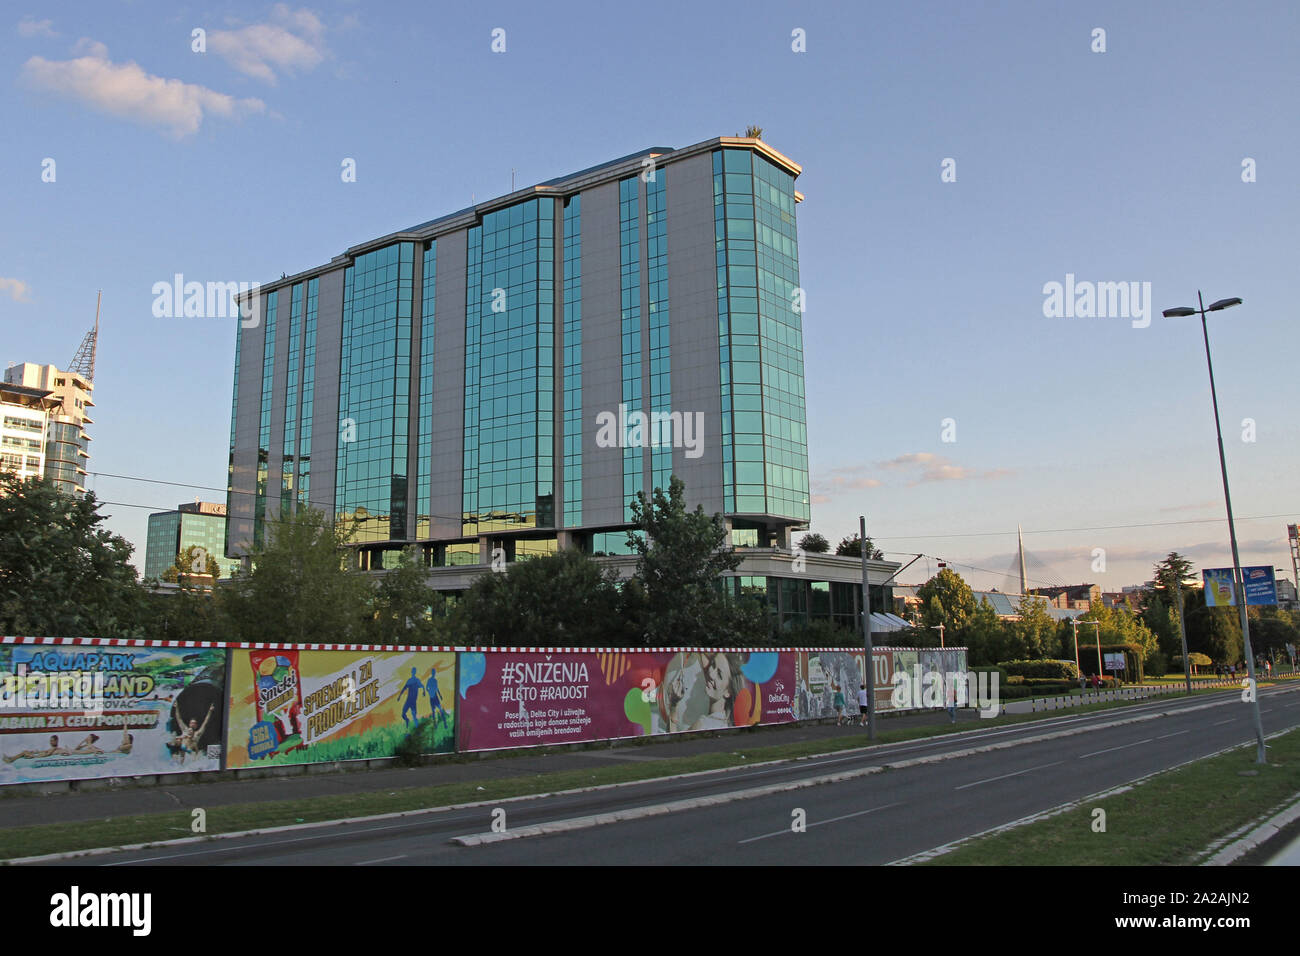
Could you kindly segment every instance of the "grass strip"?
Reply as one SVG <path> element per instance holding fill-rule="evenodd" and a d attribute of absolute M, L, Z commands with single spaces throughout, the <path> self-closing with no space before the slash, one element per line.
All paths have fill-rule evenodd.
<path fill-rule="evenodd" d="M 1293 730 L 1268 741 L 1268 764 L 1256 764 L 1254 742 L 1225 754 L 1158 774 L 1129 791 L 1094 800 L 1047 819 L 975 840 L 924 865 L 1061 866 L 1118 866 L 1193 865 L 1202 862 L 1209 844 L 1253 823 L 1262 822 L 1300 792 L 1300 734 Z M 1105 832 L 1094 832 L 1094 809 L 1105 810 Z"/>
<path fill-rule="evenodd" d="M 519 776 L 298 799 L 222 805 L 206 809 L 206 833 L 210 835 L 493 800 L 594 786 L 648 780 L 685 773 L 744 766 L 763 761 L 786 760 L 870 747 L 863 739 L 839 737 L 773 746 L 738 746 L 733 751 L 665 758 L 651 762 Z M 132 844 L 145 844 L 192 836 L 190 808 L 175 811 L 11 828 L 0 833 L 0 862 L 13 858 Z M 1139 701 L 1111 701 L 1055 711 L 1009 715 L 953 725 L 947 723 L 877 732 L 878 745 L 930 738 L 975 729 L 979 730 L 1150 702 L 1150 698 Z M 1161 700 L 1185 696 L 1169 694 Z"/>

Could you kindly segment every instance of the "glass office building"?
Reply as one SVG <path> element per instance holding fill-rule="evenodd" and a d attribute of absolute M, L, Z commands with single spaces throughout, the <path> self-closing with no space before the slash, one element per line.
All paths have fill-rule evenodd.
<path fill-rule="evenodd" d="M 810 518 L 796 210 L 798 165 L 755 138 L 718 138 L 681 149 L 649 148 L 353 247 L 319 267 L 263 286 L 238 334 L 229 453 L 227 555 L 244 556 L 276 516 L 308 505 L 354 525 L 359 568 L 386 568 L 402 547 L 419 544 L 429 566 L 487 564 L 495 551 L 515 561 L 569 547 L 605 554 L 624 550 L 632 496 L 683 479 L 689 505 L 724 514 L 735 545 L 785 547 Z"/>
<path fill-rule="evenodd" d="M 215 559 L 220 569 L 220 578 L 227 581 L 239 565 L 238 561 L 223 557 L 226 526 L 226 509 L 224 505 L 208 502 L 179 504 L 177 510 L 151 514 L 148 519 L 145 559 L 143 578 L 161 578 L 165 571 L 176 562 L 177 556 L 192 546 L 200 548 Z"/>

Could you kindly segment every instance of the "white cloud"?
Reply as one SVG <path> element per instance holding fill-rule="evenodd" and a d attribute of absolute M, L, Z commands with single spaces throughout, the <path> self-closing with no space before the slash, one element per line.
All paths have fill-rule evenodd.
<path fill-rule="evenodd" d="M 1012 472 L 1006 469 L 996 469 L 985 471 L 980 471 L 954 464 L 945 457 L 929 453 L 911 453 L 880 463 L 881 469 L 902 470 L 910 470 L 914 476 L 908 484 L 912 486 L 927 482 L 981 479 L 995 479 L 1009 476 Z"/>
<path fill-rule="evenodd" d="M 325 27 L 314 13 L 304 8 L 293 12 L 284 3 L 273 7 L 272 22 L 252 24 L 235 30 L 211 32 L 208 38 L 208 49 L 224 58 L 239 72 L 274 85 L 277 81 L 277 73 L 291 73 L 297 70 L 309 71 L 319 65 L 328 51 L 324 42 Z"/>
<path fill-rule="evenodd" d="M 60 35 L 52 29 L 52 21 L 48 19 L 39 21 L 34 20 L 31 16 L 26 16 L 17 24 L 17 31 L 22 37 L 29 38 L 38 36 L 56 38 Z"/>
<path fill-rule="evenodd" d="M 30 301 L 30 286 L 24 281 L 17 279 L 0 277 L 0 292 L 7 292 L 14 302 L 26 302 Z"/>
<path fill-rule="evenodd" d="M 37 56 L 30 58 L 23 66 L 23 77 L 30 86 L 78 100 L 102 112 L 150 125 L 163 127 L 176 137 L 196 133 L 207 114 L 229 118 L 266 111 L 265 103 L 258 99 L 238 99 L 196 84 L 149 74 L 134 62 L 113 63 L 104 44 L 83 38 L 73 51 L 83 55 L 71 60 L 53 61 Z"/>

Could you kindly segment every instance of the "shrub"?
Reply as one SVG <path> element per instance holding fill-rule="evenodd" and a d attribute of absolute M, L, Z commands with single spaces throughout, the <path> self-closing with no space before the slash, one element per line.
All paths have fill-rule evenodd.
<path fill-rule="evenodd" d="M 1154 677 L 1165 676 L 1168 672 L 1168 663 L 1166 655 L 1162 651 L 1156 650 L 1150 656 L 1145 663 L 1144 670 L 1147 675 Z"/>
<path fill-rule="evenodd" d="M 1036 678 L 1024 678 L 1024 685 L 1028 686 L 1038 693 L 1052 693 L 1059 692 L 1066 693 L 1078 688 L 1078 681 L 1072 681 Z"/>
<path fill-rule="evenodd" d="M 1029 678 L 1064 680 L 1078 680 L 1078 671 L 1074 662 L 1051 660 L 1018 660 L 1016 661 L 1001 662 L 997 665 L 1008 675 Z"/>

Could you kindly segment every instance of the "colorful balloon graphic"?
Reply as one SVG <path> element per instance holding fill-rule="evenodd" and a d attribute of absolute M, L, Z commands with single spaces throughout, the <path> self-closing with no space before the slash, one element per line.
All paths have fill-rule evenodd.
<path fill-rule="evenodd" d="M 634 688 L 628 691 L 624 701 L 624 709 L 626 717 L 629 721 L 642 727 L 646 735 L 651 734 L 651 703 L 645 699 L 648 695 L 638 688 Z"/>
<path fill-rule="evenodd" d="M 465 699 L 467 690 L 481 682 L 485 675 L 486 667 L 485 655 L 480 652 L 466 652 L 459 655 L 459 679 L 458 683 L 460 698 Z"/>
<path fill-rule="evenodd" d="M 771 679 L 775 673 L 778 665 L 779 655 L 775 652 L 750 653 L 748 659 L 742 667 L 742 672 L 745 677 L 756 684 L 762 684 Z"/>

